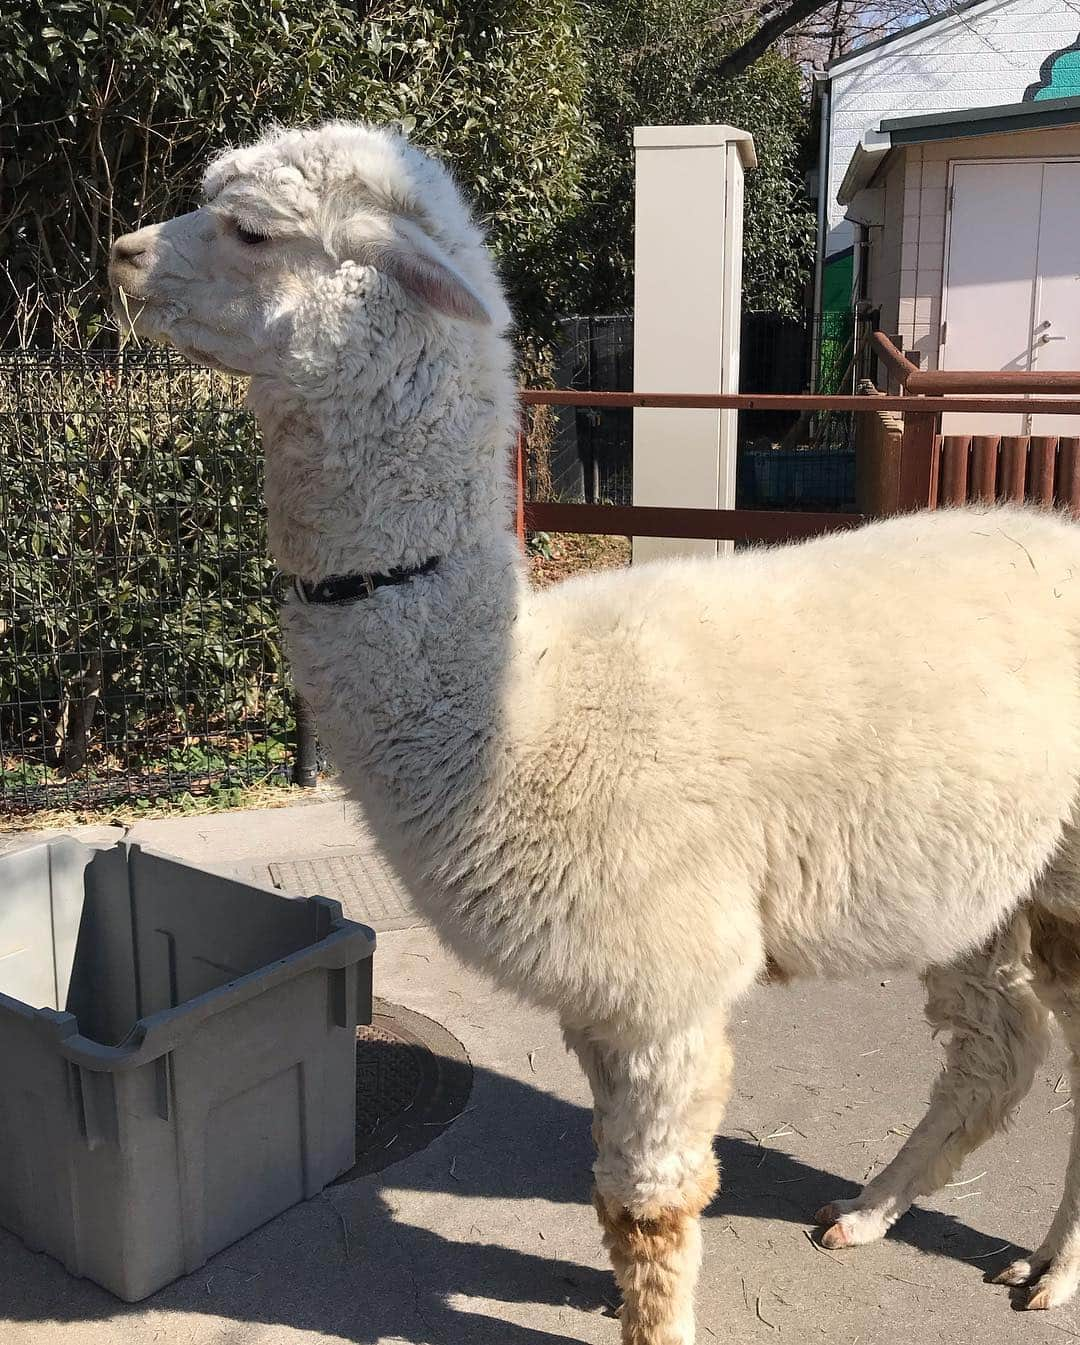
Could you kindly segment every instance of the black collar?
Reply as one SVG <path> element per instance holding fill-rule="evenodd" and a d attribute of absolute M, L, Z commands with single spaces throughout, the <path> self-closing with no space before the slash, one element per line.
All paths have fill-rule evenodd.
<path fill-rule="evenodd" d="M 431 573 L 439 563 L 439 557 L 433 557 L 418 566 L 394 569 L 385 573 L 334 576 L 312 584 L 297 577 L 293 579 L 292 590 L 302 604 L 328 605 L 343 605 L 370 597 L 380 587 L 401 585 L 416 577 Z"/>

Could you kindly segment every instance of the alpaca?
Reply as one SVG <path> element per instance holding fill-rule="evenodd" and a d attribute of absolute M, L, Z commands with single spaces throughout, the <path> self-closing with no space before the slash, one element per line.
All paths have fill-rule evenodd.
<path fill-rule="evenodd" d="M 529 593 L 513 531 L 508 460 L 517 417 L 506 305 L 482 235 L 445 169 L 386 129 L 338 124 L 272 134 L 211 164 L 200 209 L 116 241 L 110 275 L 124 320 L 200 363 L 250 376 L 249 401 L 263 428 L 270 542 L 279 567 L 297 578 L 283 617 L 293 668 L 347 781 L 418 904 L 459 956 L 558 1016 L 594 1092 L 595 1207 L 624 1301 L 620 1331 L 626 1345 L 692 1345 L 701 1214 L 718 1188 L 712 1145 L 731 1083 L 726 1024 L 734 1001 L 764 975 L 832 977 L 907 966 L 925 974 L 930 1023 L 948 1032 L 947 1062 L 920 1127 L 859 1197 L 820 1210 L 825 1246 L 840 1248 L 880 1238 L 916 1199 L 945 1183 L 969 1151 L 1005 1124 L 1033 1080 L 1057 1012 L 1080 1080 L 1080 678 L 1080 528 L 1049 512 L 995 507 L 910 515 L 804 543 L 714 560 L 673 561 L 574 580 L 541 594 Z M 999 1278 L 1030 1286 L 1027 1307 L 1045 1308 L 1068 1299 L 1080 1280 L 1080 1140 L 1075 1140 L 1061 1209 L 1040 1249 Z"/>

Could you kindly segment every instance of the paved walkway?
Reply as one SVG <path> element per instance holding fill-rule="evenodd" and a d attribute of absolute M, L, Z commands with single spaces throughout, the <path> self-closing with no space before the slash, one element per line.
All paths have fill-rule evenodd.
<path fill-rule="evenodd" d="M 618 1327 L 609 1314 L 614 1295 L 588 1202 L 590 1153 L 587 1091 L 552 1022 L 462 969 L 415 917 L 382 935 L 376 961 L 377 993 L 437 1020 L 465 1044 L 477 1073 L 467 1112 L 426 1150 L 293 1209 L 142 1304 L 126 1306 L 0 1232 L 0 1345 L 310 1345 L 327 1341 L 379 1345 L 617 1345 Z M 700 1344 L 828 1341 L 830 1345 L 968 1345 L 973 1341 L 1054 1345 L 1080 1338 L 1080 1306 L 1045 1315 L 1014 1313 L 1005 1290 L 982 1283 L 985 1273 L 1040 1238 L 1059 1194 L 1071 1117 L 1058 1053 L 1040 1076 L 1011 1136 L 986 1146 L 947 1189 L 900 1222 L 885 1243 L 846 1254 L 827 1254 L 807 1237 L 809 1214 L 887 1160 L 922 1110 L 939 1058 L 922 1023 L 918 990 L 912 980 L 869 978 L 853 983 L 754 991 L 736 1013 L 737 1087 L 718 1144 L 725 1171 L 724 1190 L 704 1222 L 706 1262 L 700 1295 Z M 138 824 L 144 841 L 214 866 L 263 868 L 371 855 L 371 840 L 334 804 L 306 808 Z M 364 897 L 345 903 L 358 915 Z"/>
<path fill-rule="evenodd" d="M 388 865 L 357 808 L 334 796 L 283 808 L 203 814 L 137 822 L 130 827 L 106 826 L 73 828 L 70 833 L 89 843 L 108 844 L 124 838 L 243 880 L 274 886 L 292 896 L 325 895 L 341 901 L 348 914 L 381 932 L 410 927 L 420 923 L 398 881 Z M 59 832 L 0 834 L 0 852 L 39 842 Z"/>

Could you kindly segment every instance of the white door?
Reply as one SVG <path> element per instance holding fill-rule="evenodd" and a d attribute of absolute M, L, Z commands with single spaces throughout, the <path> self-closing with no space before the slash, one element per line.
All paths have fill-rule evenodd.
<path fill-rule="evenodd" d="M 952 169 L 950 213 L 943 293 L 943 322 L 939 368 L 990 370 L 1080 369 L 1080 163 L 1073 161 L 1013 161 L 956 162 Z M 943 433 L 1080 434 L 1080 417 L 971 415 L 943 416 Z"/>
<path fill-rule="evenodd" d="M 1039 211 L 1043 165 L 1037 162 L 1017 161 L 954 164 L 943 299 L 943 341 L 939 356 L 939 368 L 973 370 L 1026 370 L 1030 368 L 1033 294 L 1038 255 Z M 1024 434 L 1023 416 L 955 414 L 943 416 L 943 433 Z"/>
<path fill-rule="evenodd" d="M 1047 162 L 1043 171 L 1036 292 L 1034 310 L 1032 367 L 1038 370 L 1080 370 L 1080 162 Z M 1080 435 L 1080 416 L 1038 415 L 1031 417 L 1031 434 Z"/>

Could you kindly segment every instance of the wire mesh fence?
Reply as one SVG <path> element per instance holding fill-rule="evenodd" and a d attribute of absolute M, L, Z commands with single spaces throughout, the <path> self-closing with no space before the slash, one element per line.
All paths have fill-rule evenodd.
<path fill-rule="evenodd" d="M 737 505 L 742 508 L 827 510 L 855 508 L 854 416 L 850 413 L 822 413 L 802 418 L 784 411 L 741 411 L 738 418 Z M 551 408 L 540 432 L 530 435 L 528 496 L 535 500 L 632 504 L 633 412 L 627 409 Z M 775 313 L 746 312 L 742 318 L 739 391 L 745 393 L 802 393 L 808 391 L 815 364 L 817 389 L 826 394 L 854 390 L 858 341 L 852 313 L 827 313 L 815 322 Z M 584 391 L 630 391 L 633 386 L 633 319 L 631 315 L 571 316 L 561 322 L 554 379 L 557 386 Z"/>
<path fill-rule="evenodd" d="M 855 508 L 854 414 L 830 411 L 802 417 L 790 412 L 740 412 L 736 504 L 741 508 L 829 511 Z M 740 390 L 745 393 L 803 393 L 814 380 L 818 391 L 829 394 L 854 391 L 855 322 L 852 313 L 826 313 L 813 322 L 770 313 L 746 313 L 741 327 Z"/>
<path fill-rule="evenodd" d="M 241 406 L 242 385 L 222 375 L 192 368 L 166 351 L 101 352 L 67 351 L 0 351 L 0 813 L 216 792 L 287 776 L 294 722 L 292 699 L 281 658 L 261 499 L 261 456 L 253 420 Z"/>
<path fill-rule="evenodd" d="M 592 503 L 632 504 L 632 410 L 553 407 L 553 420 L 547 450 L 550 478 L 547 498 Z M 560 321 L 554 379 L 559 388 L 587 391 L 631 391 L 633 386 L 633 318 L 628 315 L 572 316 Z"/>

